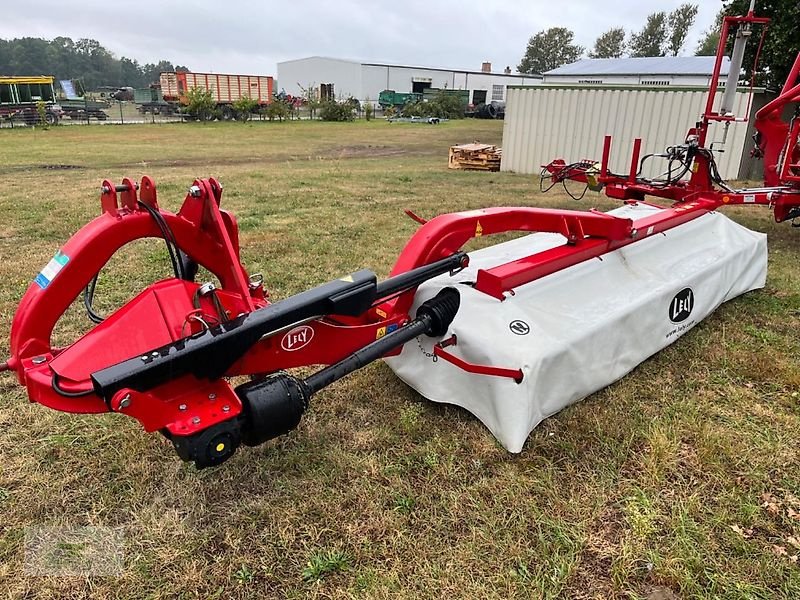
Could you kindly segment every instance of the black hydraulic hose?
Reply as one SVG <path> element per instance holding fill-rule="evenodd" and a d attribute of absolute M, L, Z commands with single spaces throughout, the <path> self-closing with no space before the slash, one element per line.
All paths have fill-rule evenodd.
<path fill-rule="evenodd" d="M 187 279 L 184 263 L 181 259 L 180 252 L 177 242 L 171 229 L 162 216 L 157 210 L 145 203 L 140 201 L 139 205 L 149 213 L 159 227 L 165 242 L 175 277 L 181 279 Z M 93 302 L 97 281 L 99 277 L 99 271 L 89 283 L 84 290 L 84 303 L 87 313 L 88 318 L 93 322 L 99 324 L 106 319 L 93 310 Z M 128 186 L 118 185 L 116 191 L 124 191 L 128 190 Z"/>
<path fill-rule="evenodd" d="M 56 393 L 64 397 L 72 398 L 85 397 L 94 394 L 94 389 L 89 389 L 77 391 L 67 391 L 61 388 L 59 384 L 59 376 L 54 371 L 51 380 L 51 387 Z"/>
<path fill-rule="evenodd" d="M 577 195 L 570 191 L 566 184 L 567 179 L 562 179 L 562 185 L 564 189 L 566 194 L 571 198 L 576 201 L 582 200 L 586 193 L 589 188 L 588 182 L 584 187 L 580 194 Z"/>
<path fill-rule="evenodd" d="M 178 279 L 185 279 L 184 274 L 183 265 L 179 257 L 179 250 L 176 240 L 172 231 L 159 211 L 150 206 L 146 203 L 140 201 L 139 205 L 145 209 L 156 222 L 161 232 L 166 244 L 175 275 Z"/>
<path fill-rule="evenodd" d="M 93 300 L 96 286 L 99 276 L 98 272 L 92 279 L 84 290 L 84 303 L 88 318 L 94 323 L 99 324 L 105 319 L 95 311 L 93 307 Z"/>

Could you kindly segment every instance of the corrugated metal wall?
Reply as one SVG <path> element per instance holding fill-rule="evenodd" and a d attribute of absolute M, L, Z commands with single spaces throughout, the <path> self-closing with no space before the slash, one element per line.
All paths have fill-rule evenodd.
<path fill-rule="evenodd" d="M 568 163 L 585 158 L 601 160 L 604 135 L 613 135 L 610 165 L 612 171 L 628 173 L 634 137 L 642 138 L 642 154 L 664 151 L 666 146 L 682 143 L 688 130 L 698 119 L 704 107 L 706 91 L 635 89 L 537 87 L 512 87 L 508 89 L 503 138 L 502 170 L 528 174 L 539 173 L 542 165 L 555 158 L 564 158 Z M 730 126 L 723 154 L 715 155 L 720 173 L 724 179 L 736 179 L 747 137 L 747 124 L 735 123 Z M 736 95 L 734 111 L 737 116 L 745 116 L 749 94 L 741 92 Z M 667 169 L 665 161 L 654 159 L 644 172 L 645 176 L 655 176 Z M 723 124 L 712 124 L 707 143 L 723 140 Z M 715 143 L 715 149 L 724 147 Z"/>

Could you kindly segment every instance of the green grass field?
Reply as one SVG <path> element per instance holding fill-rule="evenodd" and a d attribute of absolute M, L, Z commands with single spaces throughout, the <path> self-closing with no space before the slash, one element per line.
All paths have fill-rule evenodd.
<path fill-rule="evenodd" d="M 0 377 L 0 598 L 615 598 L 800 598 L 800 456 L 797 445 L 800 417 L 800 231 L 773 223 L 768 210 L 741 209 L 728 212 L 737 221 L 769 235 L 770 271 L 766 288 L 731 302 L 623 380 L 547 420 L 533 432 L 521 455 L 507 454 L 477 420 L 461 409 L 429 403 L 398 381 L 384 364 L 372 365 L 318 394 L 297 431 L 259 448 L 242 450 L 221 468 L 199 471 L 181 462 L 163 436 L 146 434 L 126 417 L 66 415 L 29 402 L 10 373 Z M 416 225 L 401 212 L 408 208 L 422 216 L 494 205 L 532 205 L 608 209 L 614 205 L 591 192 L 580 204 L 558 194 L 541 195 L 534 178 L 512 174 L 447 171 L 447 146 L 475 140 L 501 143 L 501 123 L 463 120 L 439 125 L 287 123 L 70 127 L 0 131 L 0 274 L 0 354 L 8 355 L 8 332 L 16 304 L 37 272 L 68 237 L 99 212 L 100 180 L 149 174 L 158 182 L 161 205 L 175 211 L 194 177 L 216 176 L 226 186 L 222 204 L 239 217 L 243 260 L 250 272 L 262 272 L 275 299 L 366 266 L 384 277 Z M 119 577 L 34 577 L 23 573 L 26 527 L 87 525 L 114 528 L 124 539 L 123 572 Z M 162 243 L 138 242 L 111 261 L 98 286 L 98 304 L 106 311 L 170 271 Z M 59 324 L 55 341 L 66 344 L 88 328 L 81 306 L 73 306 Z"/>

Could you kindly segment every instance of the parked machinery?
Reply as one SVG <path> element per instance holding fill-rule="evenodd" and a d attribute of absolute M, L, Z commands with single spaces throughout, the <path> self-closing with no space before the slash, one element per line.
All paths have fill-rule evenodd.
<path fill-rule="evenodd" d="M 177 72 L 165 72 L 160 74 L 160 87 L 163 100 L 170 104 L 176 109 L 188 103 L 187 94 L 193 89 L 199 89 L 210 92 L 224 120 L 233 120 L 236 116 L 233 104 L 239 99 L 247 97 L 255 101 L 258 107 L 263 107 L 272 101 L 274 89 L 274 79 L 270 76 L 261 76 L 203 73 L 196 73 L 184 71 Z"/>
<path fill-rule="evenodd" d="M 88 121 L 91 117 L 104 122 L 108 118 L 106 111 L 111 105 L 106 100 L 97 100 L 89 97 L 81 82 L 77 80 L 60 80 L 61 94 L 59 103 L 63 111 L 64 116 L 74 120 L 81 120 Z"/>
<path fill-rule="evenodd" d="M 39 123 L 42 119 L 39 109 L 39 102 L 44 103 L 44 121 L 50 125 L 56 125 L 64 113 L 61 107 L 57 102 L 53 84 L 55 79 L 51 76 L 17 77 L 0 77 L 0 121 L 4 120 L 32 125 Z"/>

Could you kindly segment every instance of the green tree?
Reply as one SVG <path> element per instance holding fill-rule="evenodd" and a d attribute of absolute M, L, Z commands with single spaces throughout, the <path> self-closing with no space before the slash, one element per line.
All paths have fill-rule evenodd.
<path fill-rule="evenodd" d="M 272 101 L 266 106 L 265 113 L 270 122 L 276 119 L 281 122 L 285 119 L 291 118 L 291 107 L 283 100 L 273 96 Z"/>
<path fill-rule="evenodd" d="M 56 37 L 49 44 L 49 62 L 51 66 L 49 73 L 58 74 L 70 73 L 74 70 L 75 62 L 75 52 L 74 43 L 72 39 L 68 37 Z"/>
<path fill-rule="evenodd" d="M 233 102 L 232 107 L 237 120 L 244 122 L 248 121 L 251 117 L 253 112 L 258 105 L 258 101 L 246 95 L 242 95 L 237 101 Z"/>
<path fill-rule="evenodd" d="M 96 40 L 86 38 L 75 41 L 68 37 L 57 37 L 50 41 L 38 38 L 23 38 L 8 40 L 0 40 L 0 73 L 14 75 L 34 75 L 43 74 L 52 75 L 59 79 L 78 79 L 83 81 L 89 89 L 105 86 L 120 86 L 143 87 L 158 81 L 158 73 L 173 70 L 172 64 L 168 61 L 143 66 L 134 59 L 124 57 L 117 59 Z"/>
<path fill-rule="evenodd" d="M 440 118 L 455 119 L 464 118 L 465 107 L 461 98 L 455 91 L 451 91 L 440 89 L 429 102 L 432 106 L 432 115 Z"/>
<path fill-rule="evenodd" d="M 79 67 L 84 73 L 82 77 L 86 84 L 90 88 L 102 85 L 107 81 L 114 81 L 113 85 L 119 85 L 119 70 L 115 59 L 97 40 L 83 38 L 74 43 Z"/>
<path fill-rule="evenodd" d="M 443 119 L 460 119 L 465 117 L 465 106 L 459 94 L 452 90 L 439 89 L 429 100 L 422 100 L 406 103 L 400 110 L 403 117 L 437 117 Z M 388 116 L 388 112 L 383 113 Z"/>
<path fill-rule="evenodd" d="M 696 48 L 695 53 L 696 56 L 715 56 L 718 47 L 720 34 L 719 31 L 710 31 L 705 33 L 699 42 Z"/>
<path fill-rule="evenodd" d="M 175 72 L 175 68 L 170 61 L 162 60 L 155 64 L 147 64 L 142 67 L 142 71 L 145 83 L 143 85 L 148 85 L 158 83 L 162 72 Z"/>
<path fill-rule="evenodd" d="M 304 104 L 309 110 L 309 117 L 314 120 L 316 111 L 321 105 L 319 98 L 318 88 L 315 83 L 309 83 L 306 87 L 300 86 L 301 96 L 304 100 Z"/>
<path fill-rule="evenodd" d="M 667 41 L 667 52 L 673 56 L 677 56 L 683 48 L 688 32 L 694 23 L 699 7 L 695 4 L 684 3 L 670 13 L 668 17 L 669 37 Z"/>
<path fill-rule="evenodd" d="M 22 38 L 15 40 L 10 49 L 10 57 L 11 63 L 17 67 L 11 74 L 18 75 L 27 75 L 48 73 L 47 69 L 49 62 L 48 41 L 36 38 Z M 21 67 L 27 70 L 22 72 Z"/>
<path fill-rule="evenodd" d="M 664 56 L 668 35 L 667 12 L 661 11 L 648 15 L 646 25 L 638 32 L 632 33 L 630 39 L 628 46 L 632 57 L 645 57 Z"/>
<path fill-rule="evenodd" d="M 575 34 L 567 28 L 559 27 L 554 27 L 540 32 L 529 39 L 525 53 L 517 68 L 520 73 L 542 73 L 575 61 L 583 54 L 584 48 L 573 43 Z"/>
<path fill-rule="evenodd" d="M 771 89 L 780 89 L 786 79 L 800 47 L 800 4 L 795 0 L 759 0 L 756 5 L 755 15 L 771 18 L 771 20 L 759 61 L 758 70 L 756 74 L 756 84 L 765 86 Z M 723 10 L 725 15 L 744 15 L 748 12 L 749 0 L 727 0 Z M 751 39 L 747 46 L 743 68 L 747 72 L 752 70 L 755 54 L 758 44 L 756 39 Z M 761 33 L 757 29 L 754 38 Z"/>
<path fill-rule="evenodd" d="M 616 27 L 610 29 L 599 36 L 595 41 L 593 50 L 588 54 L 592 58 L 620 58 L 625 52 L 625 30 L 621 27 Z"/>
<path fill-rule="evenodd" d="M 9 50 L 10 43 L 4 39 L 0 39 L 0 65 L 7 64 L 10 62 L 10 48 Z"/>
<path fill-rule="evenodd" d="M 321 120 L 326 121 L 353 121 L 355 117 L 354 107 L 352 103 L 347 101 L 324 100 L 320 105 L 319 115 Z"/>
<path fill-rule="evenodd" d="M 189 115 L 200 121 L 208 121 L 213 119 L 216 115 L 216 103 L 211 91 L 200 88 L 192 88 L 186 92 L 187 105 L 186 109 Z"/>
<path fill-rule="evenodd" d="M 712 56 L 716 54 L 717 48 L 719 43 L 720 31 L 725 11 L 724 6 L 717 14 L 713 25 L 703 32 L 695 50 L 695 56 Z"/>
<path fill-rule="evenodd" d="M 48 129 L 47 108 L 46 103 L 42 100 L 38 100 L 36 103 L 36 107 L 38 119 L 38 123 L 40 124 L 43 129 Z"/>
<path fill-rule="evenodd" d="M 119 79 L 122 86 L 143 87 L 146 85 L 143 80 L 141 68 L 138 61 L 122 57 L 119 61 L 120 75 Z"/>

